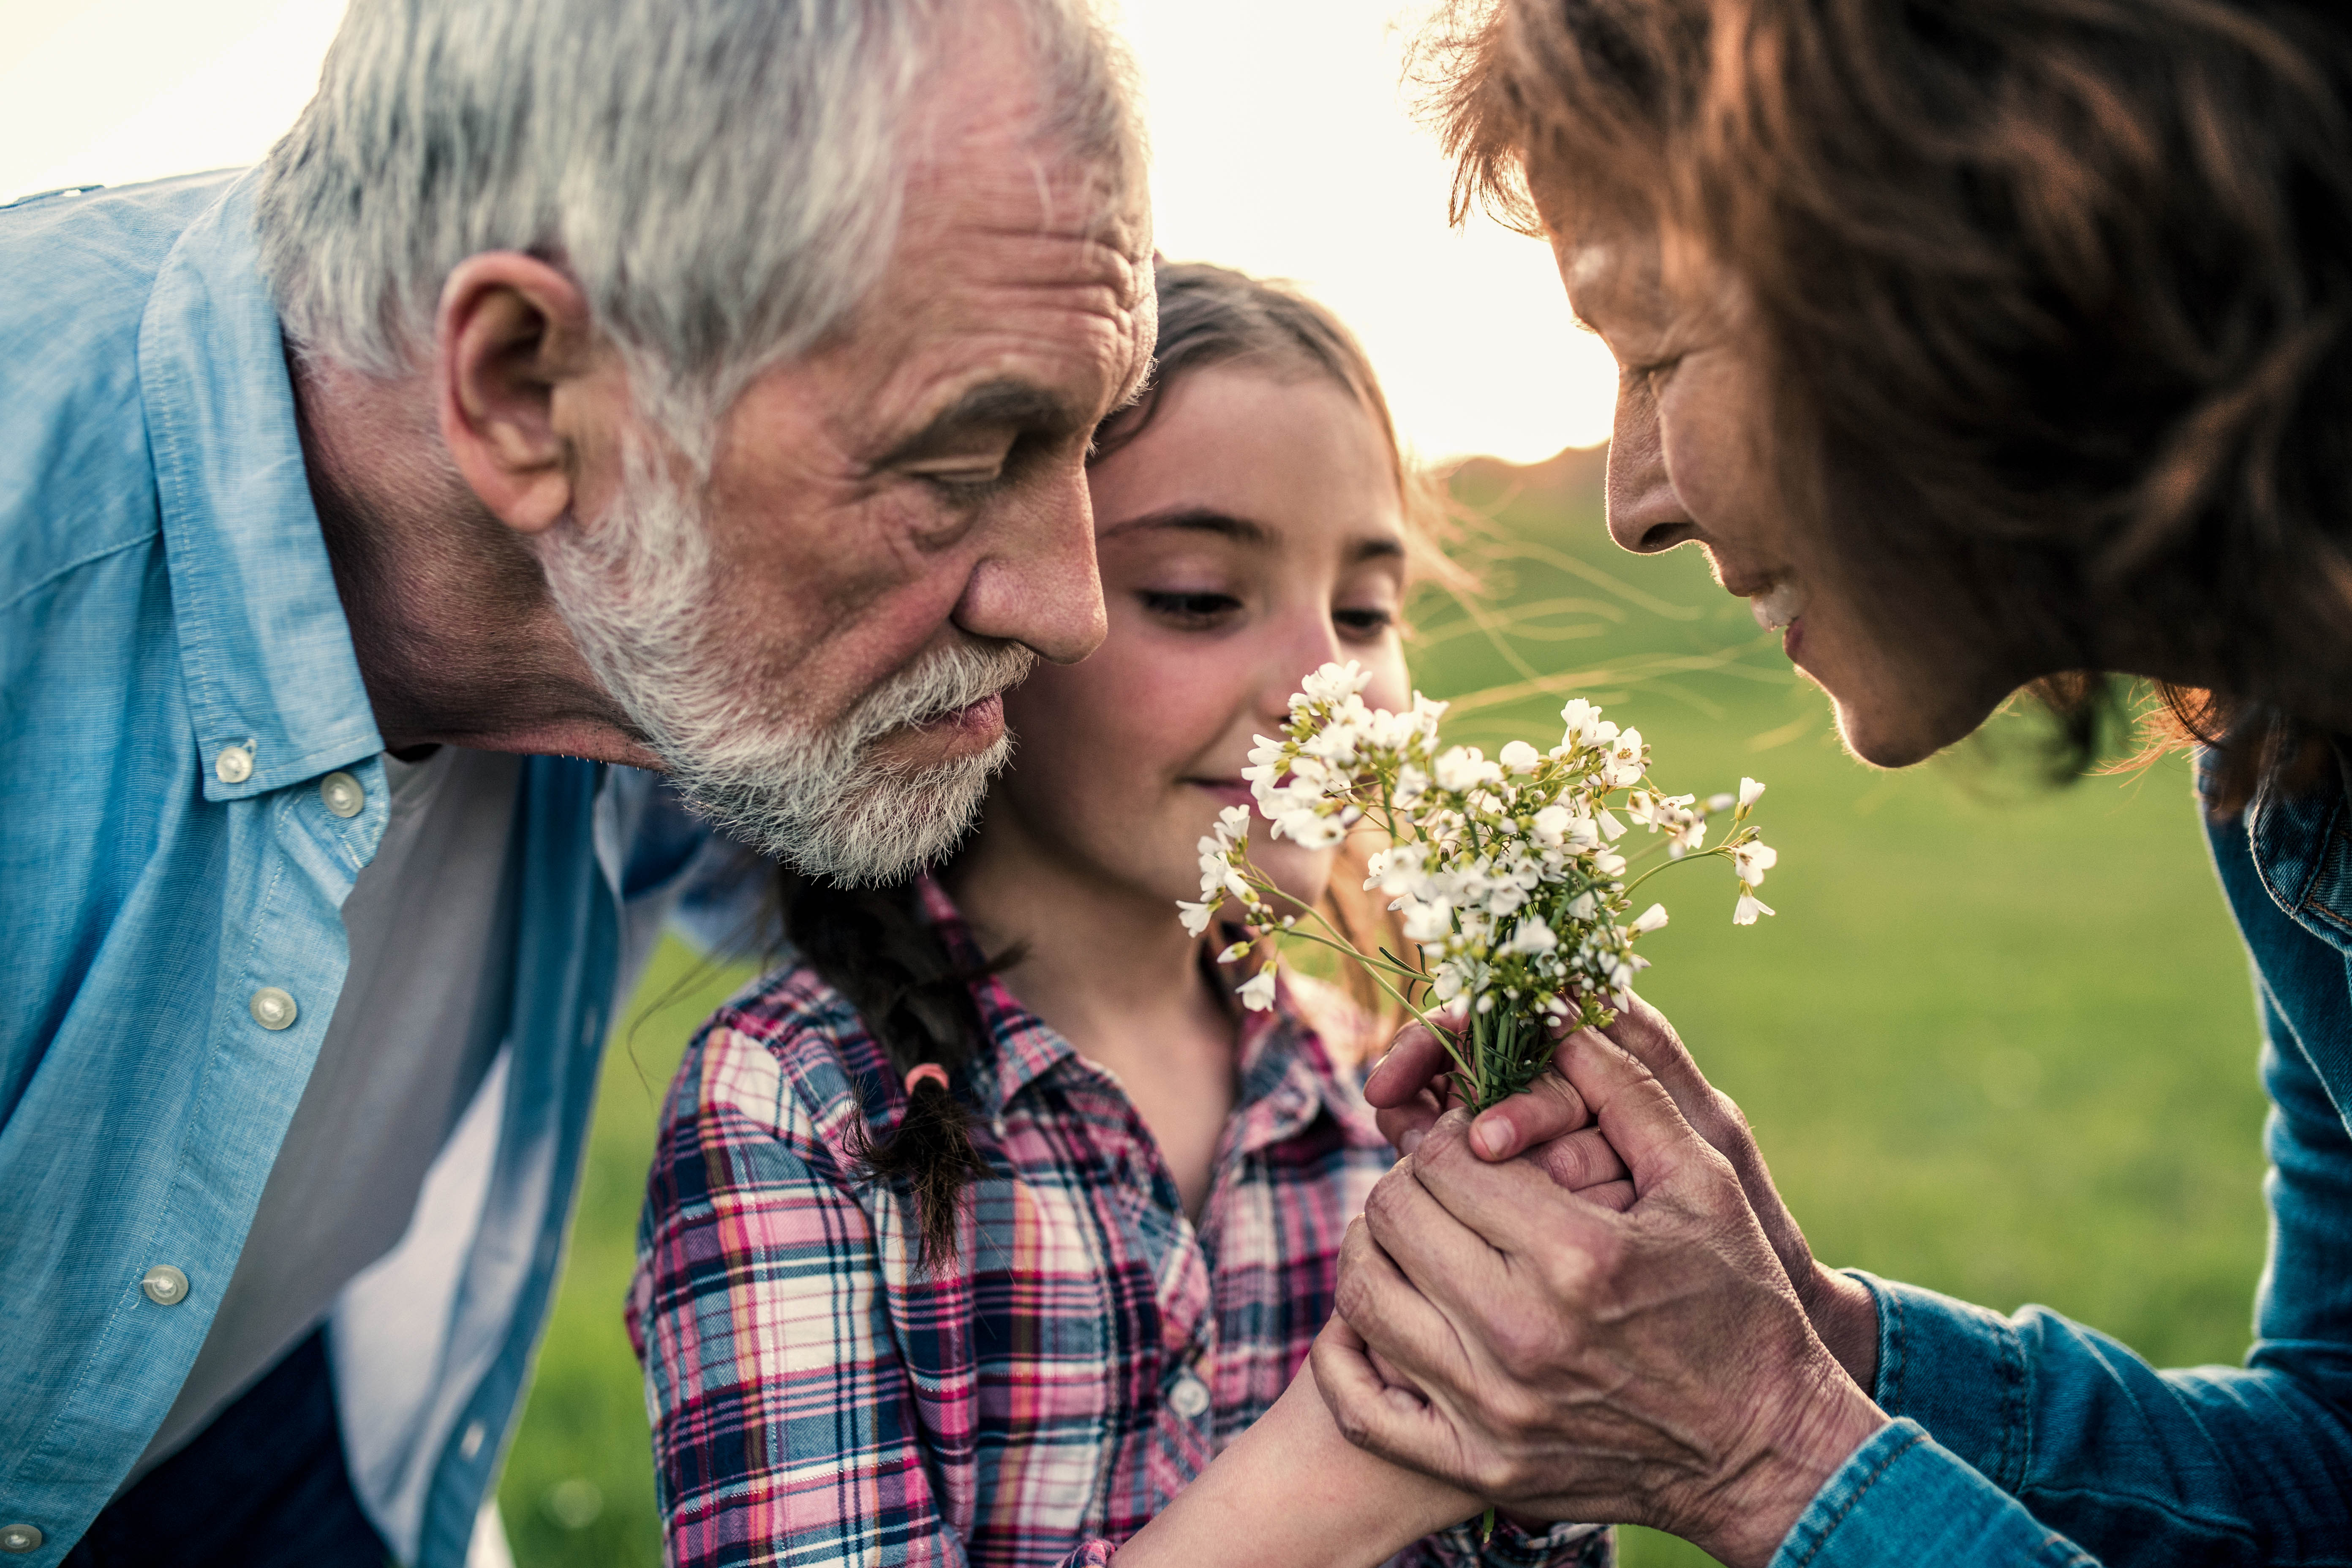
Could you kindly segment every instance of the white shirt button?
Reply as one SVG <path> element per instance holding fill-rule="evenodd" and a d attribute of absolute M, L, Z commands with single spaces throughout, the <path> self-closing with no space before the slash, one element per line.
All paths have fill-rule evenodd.
<path fill-rule="evenodd" d="M 187 1278 L 182 1270 L 171 1265 L 157 1265 L 147 1270 L 141 1282 L 143 1292 L 158 1305 L 170 1306 L 178 1304 L 185 1299 L 189 1289 Z"/>
<path fill-rule="evenodd" d="M 289 993 L 278 987 L 267 986 L 255 991 L 249 1002 L 249 1010 L 255 1020 L 266 1029 L 276 1031 L 289 1027 L 296 1021 L 299 1010 L 295 1002 Z"/>
<path fill-rule="evenodd" d="M 1171 1386 L 1168 1398 L 1170 1407 L 1181 1418 L 1191 1421 L 1207 1411 L 1212 1402 L 1210 1392 L 1202 1380 L 1188 1369 Z"/>
<path fill-rule="evenodd" d="M 217 755 L 214 764 L 216 776 L 224 783 L 231 784 L 241 784 L 251 775 L 253 769 L 253 757 L 250 752 L 238 744 L 225 747 Z"/>
<path fill-rule="evenodd" d="M 324 776 L 320 784 L 320 797 L 327 809 L 337 817 L 349 818 L 357 816 L 365 808 L 365 795 L 362 784 L 349 773 L 339 771 Z"/>
<path fill-rule="evenodd" d="M 44 1532 L 30 1523 L 16 1522 L 0 1526 L 0 1552 L 16 1554 L 28 1553 L 38 1550 L 45 1542 Z"/>

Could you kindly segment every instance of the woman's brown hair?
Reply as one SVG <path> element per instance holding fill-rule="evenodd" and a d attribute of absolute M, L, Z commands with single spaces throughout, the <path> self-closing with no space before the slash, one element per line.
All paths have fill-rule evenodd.
<path fill-rule="evenodd" d="M 965 1096 L 969 1065 L 983 1043 L 982 1025 L 969 988 L 990 970 L 1017 961 L 1008 952 L 980 967 L 956 963 L 920 910 L 912 886 L 848 889 L 785 867 L 778 877 L 782 933 L 799 956 L 856 1007 L 900 1083 L 925 1064 L 940 1068 L 907 1085 L 907 1112 L 887 1136 L 876 1138 L 860 1124 L 858 1147 L 868 1175 L 907 1184 L 915 1204 L 922 1269 L 932 1273 L 955 1258 L 961 1194 L 990 1168 L 972 1141 Z M 1443 571 L 1436 485 L 1405 460 L 1370 363 L 1355 340 L 1326 310 L 1290 289 L 1230 269 L 1198 264 L 1159 264 L 1160 336 L 1153 374 L 1139 400 L 1104 422 L 1089 462 L 1097 462 L 1134 439 L 1152 421 L 1168 389 L 1184 376 L 1213 365 L 1246 363 L 1279 375 L 1327 376 L 1357 397 L 1385 438 L 1405 505 L 1409 559 Z M 1361 865 L 1343 858 L 1325 912 L 1360 942 L 1394 943 L 1387 914 L 1348 886 L 1349 864 Z M 1368 991 L 1355 998 L 1377 1016 L 1376 997 Z"/>
<path fill-rule="evenodd" d="M 2165 692 L 2183 731 L 2216 744 L 2218 803 L 2233 806 L 2312 747 L 2352 617 L 2352 34 L 2322 5 L 2187 0 L 1500 0 L 1460 5 L 1431 33 L 1422 60 L 1456 171 L 1455 214 L 1476 203 L 1533 230 L 1537 194 L 1554 224 L 1643 219 L 1668 241 L 1727 264 L 1749 291 L 1764 341 L 1781 486 L 1911 613 L 1938 598 L 2053 667 L 2095 669 L 2120 630 L 2208 689 Z M 2043 683 L 2085 746 L 2105 681 L 2082 675 Z"/>

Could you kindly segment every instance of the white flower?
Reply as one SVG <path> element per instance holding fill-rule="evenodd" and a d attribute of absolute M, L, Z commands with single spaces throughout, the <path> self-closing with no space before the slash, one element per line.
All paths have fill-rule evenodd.
<path fill-rule="evenodd" d="M 1218 837 L 1232 844 L 1246 841 L 1251 817 L 1249 808 L 1239 805 L 1229 805 L 1220 812 L 1218 822 Z"/>
<path fill-rule="evenodd" d="M 1705 811 L 1709 814 L 1715 814 L 1732 808 L 1736 803 L 1736 797 L 1728 793 L 1718 793 L 1709 796 L 1705 804 Z"/>
<path fill-rule="evenodd" d="M 1542 808 L 1534 815 L 1529 830 L 1538 843 L 1547 847 L 1559 847 L 1565 842 L 1572 816 L 1566 807 L 1555 804 Z"/>
<path fill-rule="evenodd" d="M 1303 810 L 1286 813 L 1276 819 L 1271 831 L 1275 837 L 1286 837 L 1311 851 L 1329 848 L 1345 837 L 1344 828 L 1338 818 Z"/>
<path fill-rule="evenodd" d="M 1358 661 L 1351 659 L 1345 664 L 1327 663 L 1303 679 L 1299 694 L 1314 704 L 1326 705 L 1339 702 L 1358 693 L 1369 683 L 1370 675 Z"/>
<path fill-rule="evenodd" d="M 1196 902 L 1179 900 L 1180 917 L 1189 935 L 1197 938 L 1206 931 L 1213 918 L 1218 903 L 1212 901 Z"/>
<path fill-rule="evenodd" d="M 1624 788 L 1640 783 L 1647 760 L 1639 731 L 1628 729 L 1610 747 L 1608 757 L 1601 771 L 1604 781 L 1609 788 Z"/>
<path fill-rule="evenodd" d="M 1767 872 L 1777 864 L 1778 851 L 1759 839 L 1739 846 L 1731 852 L 1737 877 L 1744 884 L 1751 886 L 1760 885 Z"/>
<path fill-rule="evenodd" d="M 1546 923 L 1534 918 L 1520 921 L 1509 940 L 1501 951 L 1506 953 L 1530 956 L 1537 956 L 1554 951 L 1559 945 L 1559 937 Z"/>
<path fill-rule="evenodd" d="M 1668 923 L 1668 912 L 1662 903 L 1654 903 L 1632 922 L 1628 929 L 1636 933 L 1646 933 L 1664 927 Z"/>
<path fill-rule="evenodd" d="M 1733 915 L 1733 924 L 1744 926 L 1754 924 L 1759 913 L 1767 916 L 1776 914 L 1774 910 L 1755 898 L 1753 889 L 1742 882 Z"/>
<path fill-rule="evenodd" d="M 1411 891 L 1422 881 L 1427 852 L 1424 846 L 1414 843 L 1395 846 L 1373 858 L 1379 863 L 1374 872 L 1380 890 L 1395 897 Z"/>
<path fill-rule="evenodd" d="M 1597 820 L 1602 837 L 1612 844 L 1621 838 L 1627 831 L 1625 825 L 1605 807 L 1597 812 Z"/>
<path fill-rule="evenodd" d="M 1740 782 L 1737 802 L 1738 816 L 1743 817 L 1750 811 L 1765 791 L 1766 785 L 1761 782 L 1743 775 Z"/>
<path fill-rule="evenodd" d="M 1249 952 L 1252 943 L 1244 941 L 1234 942 L 1218 955 L 1216 962 L 1221 964 L 1234 963 Z"/>
<path fill-rule="evenodd" d="M 1592 861 L 1593 870 L 1602 877 L 1613 879 L 1622 877 L 1627 868 L 1627 861 L 1623 856 L 1613 851 L 1604 850 L 1596 855 Z"/>
<path fill-rule="evenodd" d="M 1495 763 L 1486 761 L 1478 748 L 1455 746 L 1436 757 L 1434 768 L 1436 781 L 1440 788 L 1457 793 L 1468 792 L 1482 784 L 1500 781 L 1501 771 Z"/>
<path fill-rule="evenodd" d="M 1417 942 L 1432 942 L 1441 941 L 1453 932 L 1451 907 L 1442 900 L 1428 900 L 1408 898 L 1403 910 L 1402 931 L 1408 940 Z"/>
<path fill-rule="evenodd" d="M 1498 754 L 1497 760 L 1504 770 L 1513 773 L 1528 773 L 1534 771 L 1542 759 L 1533 746 L 1523 741 L 1514 740 L 1504 746 Z"/>
<path fill-rule="evenodd" d="M 1239 985 L 1237 993 L 1245 1008 L 1255 1011 L 1270 1010 L 1274 1006 L 1276 984 L 1276 968 L 1270 964 Z"/>

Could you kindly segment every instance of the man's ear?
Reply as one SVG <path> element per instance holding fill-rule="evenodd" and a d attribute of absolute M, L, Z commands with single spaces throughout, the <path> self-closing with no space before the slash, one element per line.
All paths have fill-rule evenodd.
<path fill-rule="evenodd" d="M 577 284 L 556 267 L 519 252 L 499 251 L 471 256 L 452 271 L 445 285 L 436 315 L 436 389 L 440 430 L 463 479 L 487 508 L 518 533 L 537 533 L 552 525 L 572 505 L 576 472 L 575 431 L 562 393 L 578 391 L 597 366 L 586 299 Z"/>

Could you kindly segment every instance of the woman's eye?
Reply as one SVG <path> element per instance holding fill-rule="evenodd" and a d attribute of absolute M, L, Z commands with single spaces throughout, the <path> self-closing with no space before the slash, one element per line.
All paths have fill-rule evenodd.
<path fill-rule="evenodd" d="M 1335 625 L 1344 633 L 1359 638 L 1373 638 L 1384 634 L 1395 625 L 1396 617 L 1394 612 L 1385 607 L 1358 607 L 1335 610 L 1332 617 Z"/>
<path fill-rule="evenodd" d="M 1178 592 L 1145 591 L 1139 596 L 1146 609 L 1156 616 L 1187 626 L 1208 626 L 1241 608 L 1241 601 L 1230 595 L 1213 592 Z"/>

